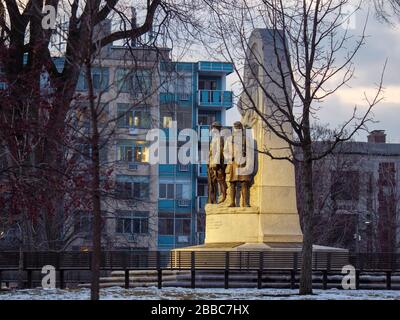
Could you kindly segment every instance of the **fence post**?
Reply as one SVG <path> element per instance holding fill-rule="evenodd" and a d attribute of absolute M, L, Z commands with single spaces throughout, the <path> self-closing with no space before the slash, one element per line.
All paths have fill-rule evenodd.
<path fill-rule="evenodd" d="M 360 286 L 360 270 L 356 270 L 356 280 L 355 278 L 356 282 L 356 289 L 359 290 Z"/>
<path fill-rule="evenodd" d="M 330 271 L 331 269 L 331 252 L 328 252 L 327 255 L 327 271 Z"/>
<path fill-rule="evenodd" d="M 191 288 L 195 289 L 195 252 L 193 251 L 191 251 Z"/>
<path fill-rule="evenodd" d="M 327 270 L 323 270 L 323 289 L 326 290 L 327 290 L 328 274 Z"/>
<path fill-rule="evenodd" d="M 391 277 L 392 273 L 393 272 L 390 271 L 386 272 L 386 286 L 388 290 L 391 290 L 391 279 L 392 281 Z"/>
<path fill-rule="evenodd" d="M 291 289 L 295 289 L 296 285 L 295 277 L 296 275 L 296 269 L 294 269 L 290 271 L 291 273 Z"/>
<path fill-rule="evenodd" d="M 33 270 L 29 269 L 27 271 L 27 288 L 30 289 L 32 288 L 32 271 Z"/>
<path fill-rule="evenodd" d="M 0 292 L 2 288 L 2 270 L 0 270 Z"/>
<path fill-rule="evenodd" d="M 260 289 L 262 288 L 262 283 L 263 265 L 263 257 L 264 257 L 263 253 L 265 252 L 261 251 L 260 250 L 259 257 L 259 266 L 258 275 L 257 284 L 257 288 Z"/>
<path fill-rule="evenodd" d="M 129 289 L 130 285 L 129 269 L 125 269 L 124 271 L 125 279 L 125 289 Z"/>
<path fill-rule="evenodd" d="M 229 288 L 229 251 L 226 251 L 225 254 L 225 262 L 224 279 L 224 288 L 227 289 Z"/>
<path fill-rule="evenodd" d="M 65 288 L 64 275 L 64 270 L 62 269 L 59 270 L 60 280 L 60 289 L 64 289 Z"/>
<path fill-rule="evenodd" d="M 295 252 L 293 254 L 293 268 L 296 272 L 298 269 L 298 254 L 299 253 Z"/>
<path fill-rule="evenodd" d="M 162 287 L 162 270 L 160 261 L 161 259 L 161 255 L 160 251 L 157 251 L 157 277 L 158 289 L 161 289 Z"/>

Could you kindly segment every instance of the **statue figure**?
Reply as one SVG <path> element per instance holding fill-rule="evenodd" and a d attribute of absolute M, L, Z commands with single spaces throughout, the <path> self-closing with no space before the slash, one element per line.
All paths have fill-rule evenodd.
<path fill-rule="evenodd" d="M 211 139 L 209 157 L 209 162 L 207 166 L 208 184 L 208 203 L 213 204 L 222 203 L 225 201 L 227 188 L 225 171 L 226 165 L 224 162 L 223 151 L 224 141 L 220 134 L 222 126 L 219 122 L 214 122 L 211 126 Z M 217 202 L 218 185 L 219 187 L 219 191 L 221 195 L 221 199 Z"/>
<path fill-rule="evenodd" d="M 232 135 L 226 141 L 224 148 L 224 154 L 229 156 L 231 160 L 227 167 L 227 173 L 229 173 L 230 191 L 230 200 L 229 207 L 236 207 L 236 192 L 241 184 L 241 200 L 240 202 L 242 207 L 250 207 L 249 200 L 250 184 L 254 173 L 254 169 L 250 172 L 240 172 L 239 168 L 246 168 L 246 155 L 248 152 L 254 150 L 247 150 L 245 131 L 241 122 L 238 121 L 234 123 Z"/>

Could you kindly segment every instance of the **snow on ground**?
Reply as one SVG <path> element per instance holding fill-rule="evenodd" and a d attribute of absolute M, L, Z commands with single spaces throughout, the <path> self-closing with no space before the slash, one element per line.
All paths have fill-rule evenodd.
<path fill-rule="evenodd" d="M 118 287 L 113 287 L 101 290 L 101 299 L 104 300 L 211 300 L 400 300 L 400 291 L 385 291 L 369 290 L 347 291 L 331 289 L 326 291 L 320 290 L 314 290 L 314 295 L 310 296 L 299 296 L 297 290 L 279 289 L 207 289 L 167 288 L 159 289 L 155 287 L 145 288 L 125 289 Z M 37 289 L 6 291 L 0 292 L 0 300 L 86 300 L 90 298 L 90 293 L 89 289 L 66 290 L 56 289 L 46 290 L 39 288 Z"/>

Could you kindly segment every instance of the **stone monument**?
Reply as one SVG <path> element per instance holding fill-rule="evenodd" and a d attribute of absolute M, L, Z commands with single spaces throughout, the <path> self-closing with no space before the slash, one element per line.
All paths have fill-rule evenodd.
<path fill-rule="evenodd" d="M 209 202 L 205 207 L 206 215 L 205 243 L 202 245 L 177 249 L 175 251 L 288 251 L 301 252 L 302 240 L 302 234 L 296 200 L 295 172 L 293 164 L 284 160 L 274 160 L 265 154 L 254 150 L 260 150 L 265 146 L 276 151 L 274 155 L 285 156 L 289 151 L 289 146 L 285 141 L 267 129 L 261 118 L 248 107 L 249 94 L 256 103 L 257 108 L 267 115 L 276 111 L 257 84 L 253 77 L 258 76 L 264 87 L 276 97 L 284 99 L 283 90 L 279 86 L 280 75 L 276 74 L 277 78 L 276 82 L 270 80 L 264 75 L 265 71 L 273 75 L 277 66 L 276 52 L 271 30 L 267 29 L 255 29 L 249 40 L 249 51 L 244 71 L 244 83 L 246 87 L 246 94 L 242 96 L 239 107 L 242 115 L 241 123 L 235 123 L 234 128 L 242 125 L 250 129 L 256 145 L 251 148 L 246 145 L 244 153 L 248 156 L 252 151 L 255 156 L 253 160 L 246 157 L 247 161 L 254 161 L 254 170 L 249 176 L 235 176 L 235 159 L 227 166 L 226 179 L 229 183 L 227 199 L 222 203 Z M 314 246 L 314 251 L 335 252 L 343 252 L 342 249 Z M 241 206 L 235 199 L 239 182 L 241 186 Z M 285 134 L 291 135 L 291 128 L 284 125 L 281 130 L 285 130 Z M 224 149 L 232 149 L 230 140 L 226 139 Z M 285 68 L 282 58 L 280 67 Z M 290 82 L 283 84 L 290 88 Z"/>

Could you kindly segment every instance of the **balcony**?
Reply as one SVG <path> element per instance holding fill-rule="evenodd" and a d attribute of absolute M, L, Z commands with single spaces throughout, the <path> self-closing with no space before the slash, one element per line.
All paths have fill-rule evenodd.
<path fill-rule="evenodd" d="M 231 63 L 223 62 L 211 62 L 202 61 L 198 62 L 198 71 L 201 72 L 213 73 L 224 74 L 229 74 L 233 72 L 233 66 Z"/>
<path fill-rule="evenodd" d="M 230 91 L 212 90 L 199 90 L 198 93 L 198 105 L 201 107 L 225 108 L 231 108 L 232 106 L 232 92 Z"/>

